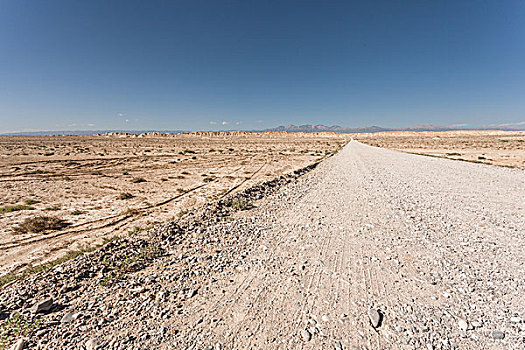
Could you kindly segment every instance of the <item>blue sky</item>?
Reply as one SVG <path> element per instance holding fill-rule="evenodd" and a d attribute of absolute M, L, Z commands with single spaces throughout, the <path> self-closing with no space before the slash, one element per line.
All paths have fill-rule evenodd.
<path fill-rule="evenodd" d="M 466 124 L 474 126 L 525 122 L 525 1 L 228 1 L 102 1 L 48 0 L 44 1 L 0 0 L 0 131 L 103 129 L 258 129 L 291 123 L 334 124 L 353 127 L 368 125 L 403 126 L 431 123 L 441 125 Z"/>

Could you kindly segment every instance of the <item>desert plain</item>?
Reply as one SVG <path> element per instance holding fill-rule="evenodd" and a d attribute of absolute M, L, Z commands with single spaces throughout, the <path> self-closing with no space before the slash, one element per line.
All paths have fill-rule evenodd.
<path fill-rule="evenodd" d="M 66 255 L 89 250 L 114 236 L 125 236 L 151 227 L 157 223 L 180 217 L 194 207 L 301 168 L 320 160 L 338 150 L 350 139 L 349 135 L 329 133 L 309 134 L 231 132 L 217 133 L 198 132 L 173 135 L 155 133 L 141 134 L 111 133 L 95 136 L 0 137 L 0 275 L 59 259 Z"/>
<path fill-rule="evenodd" d="M 388 148 L 410 153 L 441 157 L 456 160 L 474 162 L 525 169 L 525 131 L 477 130 L 458 130 L 456 131 L 418 132 L 391 132 L 365 133 L 353 135 L 357 140 L 373 146 Z"/>
<path fill-rule="evenodd" d="M 215 133 L 73 136 L 37 137 L 6 137 L 1 139 L 1 230 L 0 348 L 75 349 L 242 349 L 253 348 L 278 349 L 522 349 L 525 342 L 524 288 L 525 274 L 520 258 L 524 256 L 524 132 L 453 131 L 436 133 L 315 134 L 285 133 Z"/>
<path fill-rule="evenodd" d="M 348 134 L 326 133 L 302 133 L 200 132 L 176 134 L 149 133 L 140 135 L 121 133 L 110 133 L 93 136 L 66 136 L 0 137 L 0 248 L 2 252 L 0 260 L 0 276 L 61 258 L 70 254 L 89 250 L 116 236 L 127 235 L 150 228 L 156 224 L 180 217 L 192 208 L 291 172 L 321 160 L 337 151 L 352 138 L 370 145 L 411 153 L 525 169 L 525 131 L 446 131 L 442 132 L 391 132 Z M 34 222 L 35 218 L 52 221 Z"/>

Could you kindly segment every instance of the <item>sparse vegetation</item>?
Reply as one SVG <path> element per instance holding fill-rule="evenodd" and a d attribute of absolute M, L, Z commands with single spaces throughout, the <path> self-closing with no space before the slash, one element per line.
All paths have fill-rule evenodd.
<path fill-rule="evenodd" d="M 137 253 L 119 259 L 115 259 L 113 256 L 104 258 L 102 264 L 107 271 L 105 277 L 100 283 L 102 285 L 107 285 L 112 281 L 116 279 L 121 279 L 125 274 L 139 270 L 143 267 L 145 263 L 161 255 L 162 251 L 160 248 L 150 243 L 144 247 Z"/>
<path fill-rule="evenodd" d="M 0 207 L 0 214 L 6 213 L 23 210 L 33 210 L 34 208 L 28 205 L 11 205 L 13 206 L 7 205 L 9 206 Z"/>
<path fill-rule="evenodd" d="M 55 238 L 50 237 L 67 231 L 75 241 L 93 245 L 100 241 L 105 227 L 118 228 L 123 237 L 136 225 L 141 227 L 146 225 L 144 219 L 164 221 L 171 217 L 176 217 L 179 210 L 197 206 L 210 199 L 225 198 L 231 188 L 244 181 L 246 186 L 267 178 L 262 174 L 269 173 L 277 177 L 283 169 L 300 167 L 313 160 L 300 155 L 290 155 L 290 149 L 294 148 L 296 153 L 306 148 L 314 152 L 318 149 L 331 150 L 337 146 L 337 138 L 320 136 L 299 138 L 283 135 L 243 137 L 217 135 L 209 137 L 159 137 L 149 138 L 121 137 L 116 135 L 105 137 L 80 137 L 60 136 L 31 138 L 21 137 L 11 138 L 0 146 L 5 162 L 6 187 L 0 209 L 0 217 L 4 222 L 3 230 L 7 245 L 22 239 L 39 241 L 43 237 L 49 238 L 49 249 L 43 248 L 41 258 L 47 261 L 65 253 L 68 248 L 59 237 Z M 15 234 L 15 230 L 26 218 L 40 215 L 59 217 L 75 225 L 75 229 L 67 227 L 58 231 L 46 230 L 21 236 Z M 33 257 L 29 255 L 32 248 L 19 253 L 20 264 L 28 263 Z M 261 171 L 252 176 L 267 157 L 269 162 Z M 147 183 L 131 182 L 136 178 L 144 178 Z M 60 156 L 60 162 L 46 161 L 56 156 Z M 44 152 L 54 152 L 53 157 L 43 157 Z M 323 145 L 316 145 L 316 139 L 323 139 Z M 24 227 L 16 232 L 26 232 L 28 226 Z M 285 152 L 284 158 L 278 155 L 279 150 Z M 186 214 L 188 210 L 182 210 L 180 215 Z M 203 185 L 207 186 L 201 189 L 195 189 Z M 76 233 L 86 229 L 86 233 Z M 194 155 L 198 160 L 191 160 Z M 7 259 L 0 259 L 7 264 Z"/>
<path fill-rule="evenodd" d="M 180 211 L 177 215 L 179 218 L 190 212 L 190 210 L 188 209 L 184 209 Z"/>
<path fill-rule="evenodd" d="M 47 207 L 43 210 L 50 211 L 57 211 L 61 209 L 62 208 L 58 205 L 54 205 L 50 207 Z"/>
<path fill-rule="evenodd" d="M 123 200 L 129 199 L 135 197 L 130 193 L 126 192 L 123 192 L 118 195 L 118 199 Z"/>
<path fill-rule="evenodd" d="M 236 197 L 232 199 L 231 202 L 230 206 L 235 210 L 248 210 L 254 207 L 253 206 L 249 201 L 248 201 L 244 198 L 240 197 Z"/>
<path fill-rule="evenodd" d="M 125 216 L 134 216 L 139 214 L 141 212 L 137 209 L 133 208 L 128 208 L 124 213 Z"/>
<path fill-rule="evenodd" d="M 17 312 L 12 315 L 6 319 L 0 322 L 0 348 L 6 349 L 12 341 L 20 337 L 24 337 L 31 331 L 37 328 L 41 321 L 41 319 L 28 317 Z"/>
<path fill-rule="evenodd" d="M 135 226 L 127 232 L 131 235 L 137 233 L 137 232 L 146 231 L 154 227 L 152 226 L 154 225 L 150 225 L 143 227 Z"/>
<path fill-rule="evenodd" d="M 17 233 L 44 233 L 47 231 L 60 230 L 68 225 L 64 220 L 56 217 L 44 216 L 38 216 L 25 219 L 22 223 L 15 227 L 14 230 Z"/>
<path fill-rule="evenodd" d="M 140 183 L 147 182 L 144 178 L 140 177 L 138 178 L 134 178 L 130 181 L 133 183 Z"/>

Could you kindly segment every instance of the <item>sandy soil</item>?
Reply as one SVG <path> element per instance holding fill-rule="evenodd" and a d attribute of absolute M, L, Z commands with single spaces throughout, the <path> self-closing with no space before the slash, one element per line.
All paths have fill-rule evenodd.
<path fill-rule="evenodd" d="M 39 137 L 0 137 L 0 211 L 0 250 L 0 275 L 28 264 L 33 265 L 57 258 L 72 250 L 85 250 L 114 235 L 125 235 L 130 231 L 138 231 L 180 215 L 189 209 L 232 192 L 295 170 L 322 158 L 345 143 L 349 136 L 334 134 L 298 134 L 276 133 L 256 134 L 244 132 L 228 133 L 200 133 L 173 135 L 151 134 L 140 137 L 119 134 L 89 137 L 65 136 Z M 15 230 L 24 220 L 38 216 L 49 216 L 63 219 L 68 226 L 56 231 L 50 230 L 37 233 L 16 233 Z M 9 207 L 17 205 L 24 210 L 8 211 Z"/>
<path fill-rule="evenodd" d="M 525 169 L 525 131 L 448 131 L 446 132 L 389 132 L 358 134 L 353 135 L 356 140 L 375 146 L 389 148 L 411 153 L 428 155 L 460 160 L 484 163 Z"/>

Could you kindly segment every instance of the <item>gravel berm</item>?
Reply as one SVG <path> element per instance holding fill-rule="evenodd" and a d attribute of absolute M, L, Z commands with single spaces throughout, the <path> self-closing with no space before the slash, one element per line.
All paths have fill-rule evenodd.
<path fill-rule="evenodd" d="M 23 338 L 10 336 L 9 341 L 19 348 L 58 349 L 519 349 L 525 348 L 525 172 L 521 170 L 407 154 L 373 147 L 352 141 L 337 154 L 302 176 L 303 172 L 283 177 L 192 212 L 177 221 L 157 226 L 151 230 L 110 242 L 100 249 L 25 280 L 11 283 L 0 290 L 0 320 L 24 319 Z"/>

